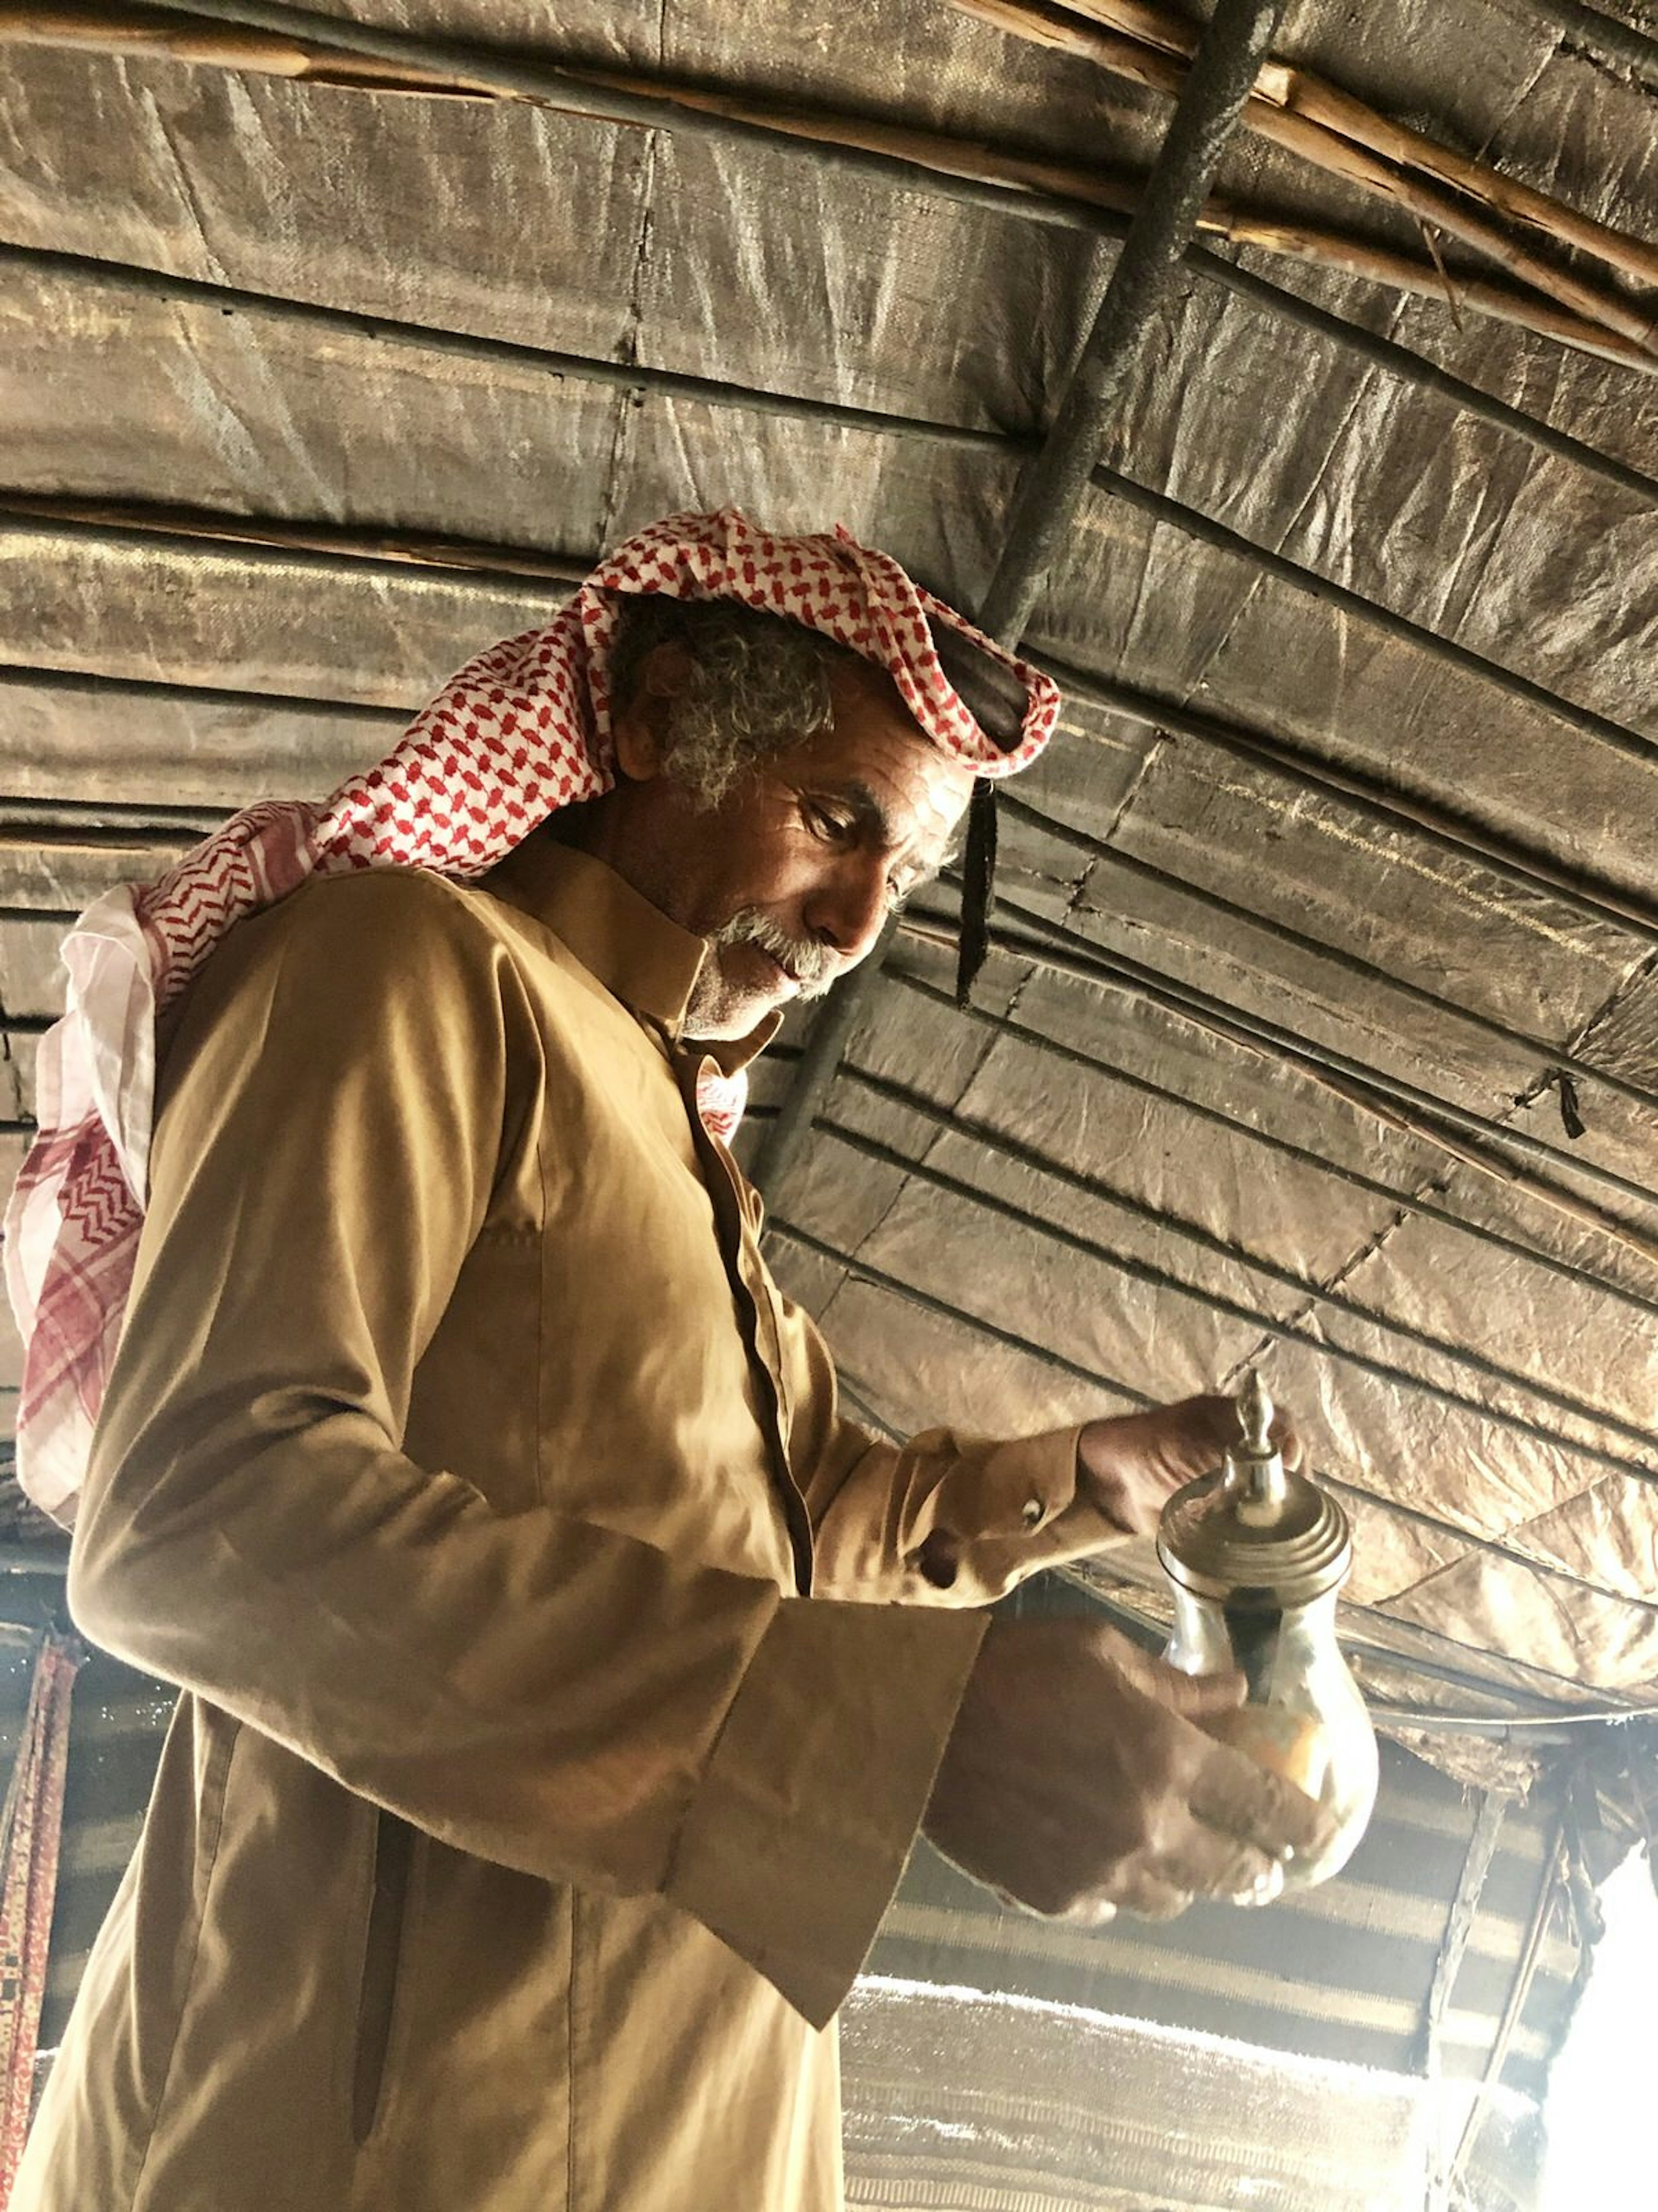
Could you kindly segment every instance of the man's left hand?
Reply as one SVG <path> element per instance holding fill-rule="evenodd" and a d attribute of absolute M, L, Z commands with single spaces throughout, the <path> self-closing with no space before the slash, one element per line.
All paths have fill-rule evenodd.
<path fill-rule="evenodd" d="M 1114 1528 L 1133 1535 L 1154 1535 L 1164 1503 L 1178 1488 L 1220 1466 L 1227 1453 L 1242 1440 L 1239 1409 L 1234 1398 L 1204 1395 L 1138 1413 L 1092 1421 L 1082 1429 L 1078 1447 L 1078 1492 Z M 1290 1468 L 1300 1465 L 1302 1448 L 1291 1419 L 1280 1410 L 1272 1423 L 1271 1437 Z"/>

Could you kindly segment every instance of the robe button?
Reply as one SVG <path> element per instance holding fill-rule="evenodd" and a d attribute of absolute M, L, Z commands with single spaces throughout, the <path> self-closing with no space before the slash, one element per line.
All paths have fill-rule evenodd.
<path fill-rule="evenodd" d="M 1045 1516 L 1045 1509 L 1044 1502 L 1039 1498 L 1032 1497 L 1027 1500 L 1022 1509 L 1021 1519 L 1026 1528 L 1033 1530 L 1040 1525 Z"/>
<path fill-rule="evenodd" d="M 954 1536 L 945 1530 L 935 1528 L 917 1549 L 907 1554 L 906 1564 L 932 1587 L 944 1591 L 954 1587 L 959 1570 L 959 1547 Z"/>

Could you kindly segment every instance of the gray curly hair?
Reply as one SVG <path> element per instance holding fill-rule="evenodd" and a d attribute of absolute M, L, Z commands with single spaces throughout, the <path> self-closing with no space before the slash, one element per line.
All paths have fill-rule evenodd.
<path fill-rule="evenodd" d="M 717 805 L 744 771 L 777 751 L 825 732 L 833 720 L 832 677 L 840 665 L 869 665 L 855 651 L 795 622 L 726 600 L 687 601 L 656 593 L 624 596 L 609 663 L 613 704 L 623 709 L 637 698 L 647 657 L 657 646 L 673 643 L 684 647 L 692 664 L 686 684 L 671 703 L 668 727 L 670 773 L 706 808 Z"/>

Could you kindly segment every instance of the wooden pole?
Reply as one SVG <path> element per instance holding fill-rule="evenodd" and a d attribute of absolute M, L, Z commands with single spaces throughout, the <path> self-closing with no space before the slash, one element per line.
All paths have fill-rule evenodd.
<path fill-rule="evenodd" d="M 1138 206 L 1141 181 L 968 138 L 625 72 L 528 61 L 318 15 L 270 0 L 197 0 L 195 9 L 161 19 L 113 3 L 41 8 L 27 0 L 0 0 L 0 43 L 77 44 L 104 52 L 150 52 L 190 63 L 366 90 L 508 100 L 642 128 L 684 129 L 694 120 L 706 132 L 753 142 L 783 137 L 833 149 L 889 176 L 907 169 L 952 179 L 962 188 L 1027 194 L 1034 203 L 1129 215 Z M 1212 194 L 1198 221 L 1200 234 L 1301 262 L 1336 270 L 1515 325 L 1566 346 L 1654 374 L 1658 358 L 1644 338 L 1612 326 L 1627 310 L 1589 287 L 1597 312 L 1575 312 L 1543 264 L 1544 293 L 1442 270 L 1429 252 L 1418 258 L 1338 232 L 1237 208 Z M 979 0 L 952 0 L 977 12 Z M 1102 34 L 1073 24 L 1082 38 Z"/>
<path fill-rule="evenodd" d="M 1658 248 L 1618 231 L 1382 115 L 1356 98 L 1301 70 L 1271 61 L 1245 106 L 1242 127 L 1477 250 L 1557 303 L 1652 352 L 1655 337 L 1654 318 L 1641 306 L 1535 255 L 1533 237 L 1592 256 L 1639 284 L 1658 287 Z M 950 0 L 959 10 L 1025 40 L 1090 60 L 1104 70 L 1173 96 L 1183 82 L 1193 36 L 1191 27 L 1140 0 L 1070 0 L 1061 7 L 1039 0 Z"/>

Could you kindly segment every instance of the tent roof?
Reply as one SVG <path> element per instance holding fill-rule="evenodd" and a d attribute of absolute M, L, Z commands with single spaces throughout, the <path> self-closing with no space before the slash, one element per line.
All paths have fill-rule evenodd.
<path fill-rule="evenodd" d="M 1026 640 L 1066 684 L 1062 736 L 1006 800 L 996 945 L 969 1012 L 951 1003 L 952 895 L 912 908 L 802 1148 L 769 1188 L 777 1272 L 827 1326 L 855 1411 L 876 1426 L 1020 1430 L 1235 1382 L 1259 1361 L 1356 1522 L 1347 1630 L 1381 1704 L 1453 1715 L 1421 1747 L 1484 1790 L 1522 1786 L 1587 1711 L 1658 1705 L 1658 1301 L 1655 599 L 1658 46 L 1637 0 L 1399 0 L 1386 9 L 1291 0 L 1250 129 L 1232 142 L 1167 311 L 1149 326 Z M 781 529 L 846 525 L 971 611 L 994 573 L 1021 471 L 1052 419 L 1165 128 L 1186 32 L 1171 0 L 897 0 L 564 5 L 540 28 L 508 0 L 204 0 L 193 15 L 92 4 L 0 9 L 0 1021 L 8 1155 L 27 1141 L 35 1036 L 60 1004 L 64 922 L 110 883 L 155 873 L 224 812 L 261 795 L 314 795 L 383 750 L 410 711 L 483 643 L 541 620 L 602 547 L 671 509 L 737 504 Z M 1576 1968 L 1554 1871 L 1586 1793 L 1496 1825 L 1391 1752 L 1385 1818 L 1356 1879 L 1310 1905 L 1293 2002 L 1265 1938 L 1122 1932 L 1089 1956 L 1094 1995 L 1190 2027 L 1241 1988 L 1259 2041 L 1407 2069 L 1419 2012 L 1452 2056 L 1534 2090 Z M 930 2016 L 954 1976 L 1049 2005 L 1069 1968 L 919 1862 L 849 2020 L 850 2155 L 869 2202 L 919 2143 L 904 2083 L 1011 2156 L 1077 2124 L 1093 2175 L 1097 2066 L 1029 2136 L 999 2136 L 1012 2052 L 1037 2050 L 1030 2011 L 971 2081 L 940 2063 Z M 142 1684 L 89 1694 L 56 1946 L 60 2007 L 141 1800 L 160 1704 Z M 1161 1618 L 1155 1567 L 1132 1549 L 1082 1572 L 1092 1596 L 1131 1621 Z M 1461 1982 L 1441 1973 L 1431 1897 L 1472 1920 L 1480 1836 L 1496 1875 Z M 760 1066 L 750 1146 L 801 1084 L 799 1020 Z M 1519 1715 L 1528 1752 L 1453 1725 Z M 1408 1836 L 1438 1838 L 1433 1878 L 1400 1873 Z"/>
<path fill-rule="evenodd" d="M 1276 53 L 1384 116 L 1634 240 L 1620 268 L 1503 214 L 1533 283 L 1466 236 L 1472 198 L 1448 192 L 1446 225 L 1259 136 L 1236 140 L 1167 314 L 1146 333 L 1088 499 L 1034 615 L 1028 642 L 1070 677 L 1064 732 L 1004 811 L 1000 941 L 970 1016 L 948 1005 L 948 900 L 911 917 L 807 1148 L 773 1194 L 779 1272 L 826 1320 L 856 1401 L 878 1422 L 1017 1428 L 1228 1382 L 1259 1358 L 1356 1513 L 1357 1626 L 1399 1663 L 1430 1662 L 1544 1704 L 1658 1699 L 1655 1489 L 1658 911 L 1651 898 L 1658 730 L 1649 696 L 1658 477 L 1648 315 L 1658 79 L 1528 0 L 1410 0 L 1383 11 L 1298 0 Z M 31 1109 L 30 1034 L 57 1006 L 62 917 L 255 795 L 315 793 L 383 749 L 401 718 L 480 643 L 539 620 L 602 545 L 674 507 L 736 503 L 784 529 L 844 521 L 971 609 L 993 569 L 1021 467 L 1054 409 L 1169 109 L 1166 95 L 943 0 L 887 0 L 850 20 L 814 3 L 570 9 L 537 40 L 504 0 L 356 0 L 350 20 L 397 34 L 376 62 L 320 61 L 314 36 L 172 27 L 113 8 L 9 15 L 0 143 L 0 411 L 10 426 L 0 539 L 0 966 L 15 1123 Z M 512 63 L 552 103 L 487 97 L 436 37 Z M 761 1120 L 794 1079 L 786 1052 L 762 1076 Z"/>

